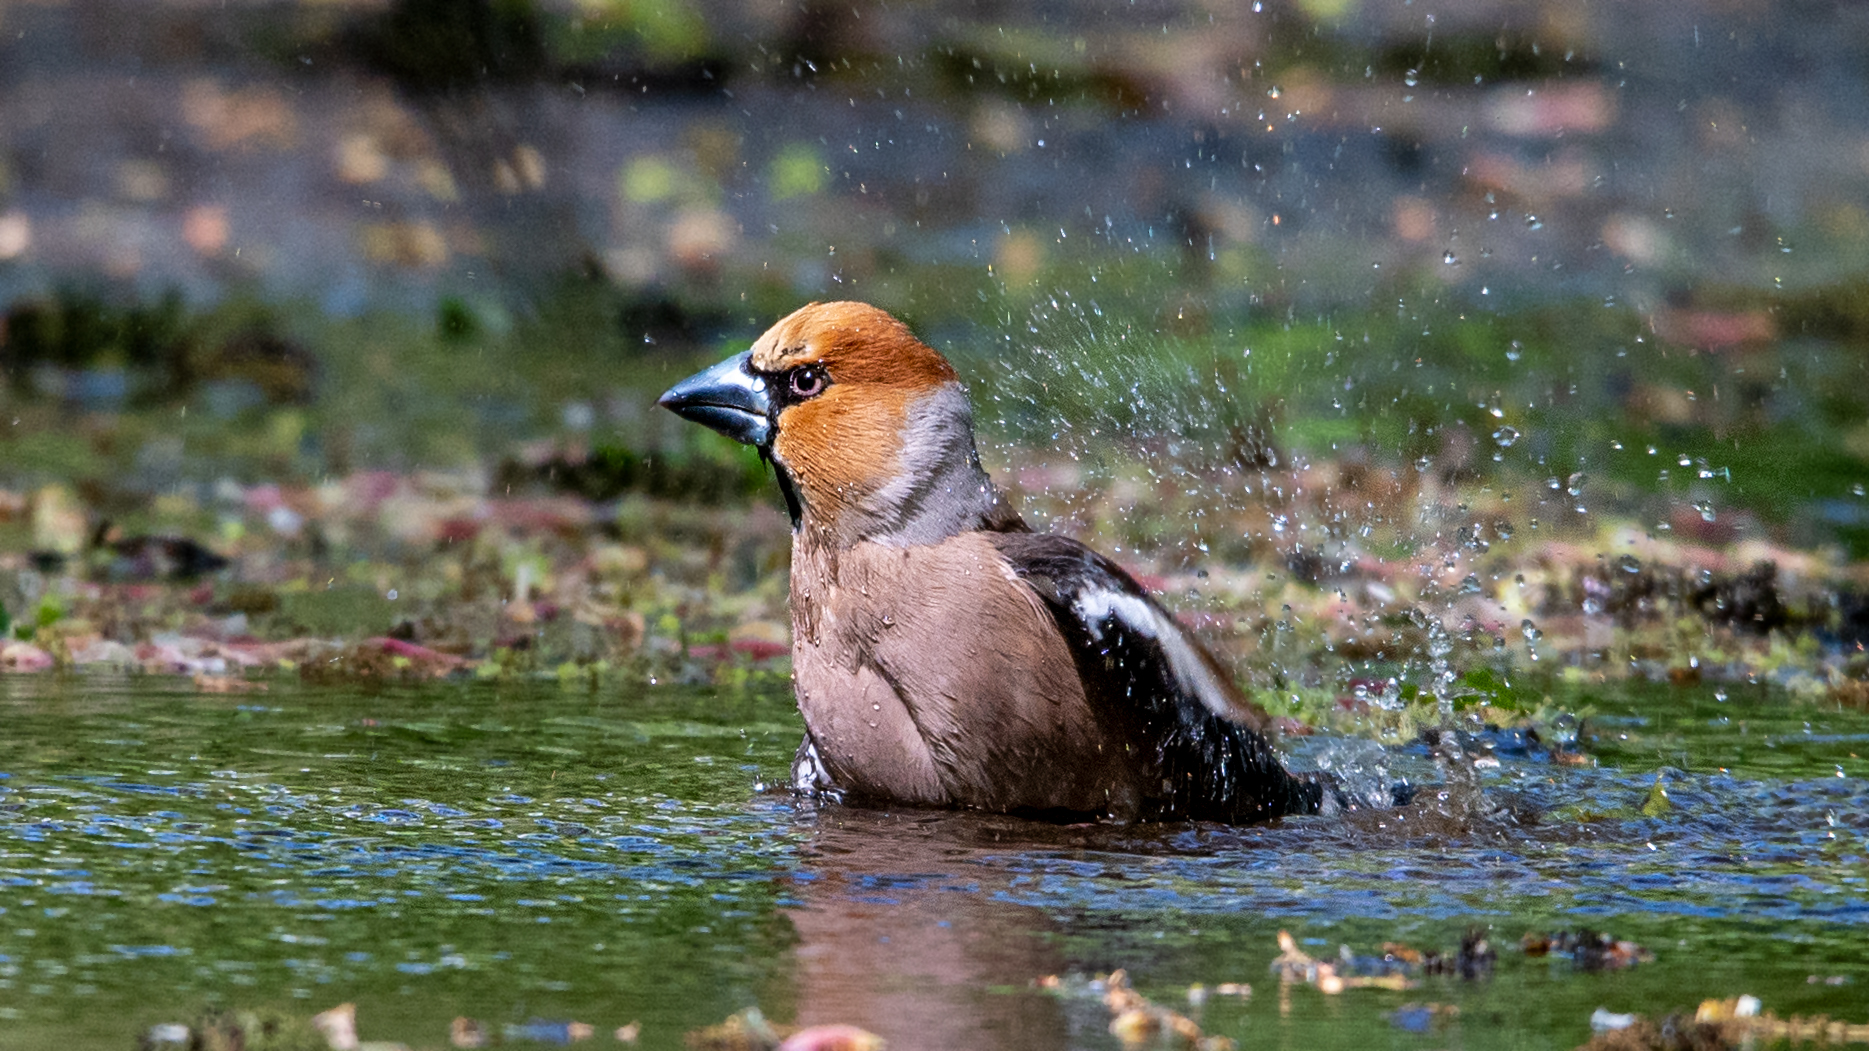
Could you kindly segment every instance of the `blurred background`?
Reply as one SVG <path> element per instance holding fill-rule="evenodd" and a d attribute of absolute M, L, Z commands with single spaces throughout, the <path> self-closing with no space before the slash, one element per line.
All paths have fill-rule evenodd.
<path fill-rule="evenodd" d="M 566 1018 L 663 1048 L 756 1002 L 779 1020 L 865 1023 L 904 1047 L 1117 1047 L 1096 994 L 1029 987 L 1038 976 L 1126 967 L 1216 1031 L 1326 1049 L 1465 1046 L 1444 1005 L 1267 991 L 1265 966 L 1287 925 L 1311 952 L 1361 968 L 1351 945 L 1468 965 L 1485 930 L 1505 958 L 1497 984 L 1438 976 L 1420 995 L 1459 1006 L 1476 1047 L 1575 1048 L 1597 1021 L 1745 994 L 1784 1016 L 1861 1021 L 1869 654 L 1869 5 L 1805 0 L 0 0 L 0 674 L 0 1043 L 54 1047 L 233 1046 L 245 1016 L 188 1014 L 190 1003 L 266 1006 L 296 1018 L 352 1000 L 368 1036 L 464 1047 L 573 1040 Z M 1284 755 L 1380 802 L 1397 778 L 1442 785 L 1418 825 L 1107 831 L 799 806 L 779 792 L 801 731 L 789 678 L 788 522 L 758 454 L 654 407 L 656 394 L 809 300 L 871 300 L 953 358 L 974 398 L 984 460 L 1034 525 L 1081 537 L 1138 575 L 1280 722 Z M 1199 1002 L 1188 985 L 1257 977 L 1262 995 Z M 1611 940 L 1632 972 L 1595 976 Z"/>
<path fill-rule="evenodd" d="M 464 536 L 457 501 L 532 494 L 599 502 L 572 524 L 628 518 L 634 497 L 769 508 L 775 499 L 754 455 L 652 407 L 660 387 L 811 299 L 862 298 L 896 312 L 963 367 L 998 469 L 1012 468 L 1037 520 L 1095 531 L 1081 494 L 1098 477 L 1215 477 L 1327 465 L 1340 494 L 1379 474 L 1394 495 L 1467 486 L 1560 536 L 1594 537 L 1610 511 L 1652 539 L 1789 545 L 1849 563 L 1869 550 L 1869 281 L 1869 12 L 1847 4 L 1282 0 L 1116 3 L 798 3 L 683 0 L 13 0 L 0 5 L 0 545 L 44 569 L 135 535 L 192 535 L 221 555 L 273 548 L 315 557 L 354 536 L 335 518 L 403 495 L 429 502 L 370 528 L 418 546 Z M 1286 528 L 1277 511 L 1228 534 L 1241 555 L 1338 560 L 1356 527 L 1386 526 L 1390 555 L 1437 535 L 1444 518 L 1385 515 L 1372 497 Z M 1210 552 L 1189 508 L 1154 532 L 1119 513 L 1117 533 L 1143 548 Z M 100 565 L 120 579 L 167 571 L 114 548 Z M 1210 507 L 1254 492 L 1201 487 L 1178 482 Z M 30 580 L 7 605 L 38 601 Z"/>

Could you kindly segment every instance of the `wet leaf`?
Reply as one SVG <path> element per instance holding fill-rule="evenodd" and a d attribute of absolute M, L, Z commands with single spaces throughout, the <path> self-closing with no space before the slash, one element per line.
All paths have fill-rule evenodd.
<path fill-rule="evenodd" d="M 1667 793 L 1663 776 L 1659 772 L 1640 807 L 1640 811 L 1643 816 L 1651 818 L 1661 817 L 1675 808 Z"/>

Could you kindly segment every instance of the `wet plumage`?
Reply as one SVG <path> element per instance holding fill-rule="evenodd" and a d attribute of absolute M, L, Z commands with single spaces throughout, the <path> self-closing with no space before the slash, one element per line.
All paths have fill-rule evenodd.
<path fill-rule="evenodd" d="M 952 366 L 890 315 L 863 303 L 810 304 L 779 322 L 746 351 L 675 386 L 660 401 L 671 410 L 757 447 L 772 463 L 794 520 L 791 592 L 797 696 L 808 729 L 793 768 L 796 787 L 864 800 L 1066 816 L 1250 822 L 1317 810 L 1323 786 L 1290 776 L 1268 743 L 1266 722 L 1209 654 L 1121 568 L 1070 538 L 1032 533 L 978 463 L 969 404 Z"/>

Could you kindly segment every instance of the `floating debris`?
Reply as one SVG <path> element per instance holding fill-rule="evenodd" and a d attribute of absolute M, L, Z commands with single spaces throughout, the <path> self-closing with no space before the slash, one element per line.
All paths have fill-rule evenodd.
<path fill-rule="evenodd" d="M 1486 936 L 1486 928 L 1468 928 L 1460 937 L 1460 947 L 1450 954 L 1431 948 L 1422 950 L 1398 943 L 1383 943 L 1383 960 L 1401 963 L 1413 971 L 1428 976 L 1445 976 L 1476 982 L 1482 978 L 1490 978 L 1499 956 Z"/>
<path fill-rule="evenodd" d="M 1375 974 L 1355 973 L 1359 960 L 1343 946 L 1338 963 L 1320 961 L 1299 950 L 1295 941 L 1288 932 L 1282 930 L 1277 934 L 1281 954 L 1272 961 L 1271 969 L 1284 983 L 1312 985 L 1327 995 L 1335 995 L 1352 988 L 1379 988 L 1397 990 L 1413 988 L 1417 983 L 1410 979 L 1403 964 L 1396 960 L 1392 967 L 1386 962 L 1380 967 L 1371 967 L 1385 972 Z M 1379 958 L 1363 958 L 1374 962 Z"/>
<path fill-rule="evenodd" d="M 748 1007 L 717 1024 L 684 1034 L 684 1044 L 694 1051 L 776 1051 L 782 1040 L 782 1035 L 763 1015 L 758 1007 Z"/>
<path fill-rule="evenodd" d="M 1869 1043 L 1869 1024 L 1846 1023 L 1821 1016 L 1782 1018 L 1761 1011 L 1761 1002 L 1754 996 L 1744 995 L 1729 999 L 1703 1001 L 1690 1018 L 1684 1011 L 1670 1013 L 1658 1023 L 1641 1014 L 1614 1014 L 1600 1007 L 1590 1018 L 1595 1035 L 1578 1051 L 1733 1051 L 1754 1046 L 1761 1041 L 1781 1041 L 1792 1044 L 1841 1045 L 1851 1043 Z"/>
<path fill-rule="evenodd" d="M 557 1045 L 564 1045 L 590 1039 L 595 1035 L 595 1027 L 589 1024 L 575 1021 L 534 1019 L 525 1023 L 509 1024 L 503 1028 L 503 1037 L 509 1041 L 527 1041 Z"/>
<path fill-rule="evenodd" d="M 1271 963 L 1271 971 L 1283 982 L 1315 984 L 1323 965 L 1297 948 L 1296 942 L 1288 932 L 1280 930 L 1277 937 L 1280 953 Z"/>
<path fill-rule="evenodd" d="M 1591 1015 L 1590 1024 L 1593 1031 L 1598 1033 L 1629 1028 L 1642 1017 L 1633 1013 L 1613 1013 L 1599 1006 Z"/>
<path fill-rule="evenodd" d="M 139 1051 L 166 1051 L 170 1049 L 209 1051 L 240 1049 L 247 1051 L 388 1051 L 402 1044 L 362 1043 L 357 1038 L 354 1021 L 354 1005 L 344 1004 L 309 1019 L 284 1015 L 271 1011 L 233 1010 L 205 1010 L 191 1023 L 170 1022 L 154 1025 L 138 1036 Z"/>
<path fill-rule="evenodd" d="M 450 1027 L 450 1043 L 452 1047 L 460 1049 L 477 1049 L 486 1047 L 489 1040 L 488 1033 L 483 1023 L 471 1018 L 463 1016 L 454 1019 Z"/>
<path fill-rule="evenodd" d="M 1667 793 L 1663 775 L 1658 771 L 1653 783 L 1639 809 L 1643 816 L 1653 818 L 1662 816 L 1673 809 L 1673 804 Z"/>
<path fill-rule="evenodd" d="M 887 1044 L 880 1036 L 855 1026 L 846 1024 L 822 1024 L 791 1031 L 769 1022 L 757 1007 L 749 1007 L 729 1017 L 720 1024 L 689 1032 L 684 1037 L 685 1044 L 695 1051 L 885 1051 Z M 640 1034 L 639 1023 L 633 1023 L 616 1031 L 618 1040 L 632 1044 Z"/>
<path fill-rule="evenodd" d="M 1165 1035 L 1199 1051 L 1232 1051 L 1237 1045 L 1231 1038 L 1205 1034 L 1199 1024 L 1183 1014 L 1155 1004 L 1135 991 L 1125 970 L 1119 969 L 1092 981 L 1091 989 L 1101 989 L 1103 1002 L 1112 1015 L 1109 1031 L 1130 1048 L 1141 1047 Z"/>
<path fill-rule="evenodd" d="M 1473 981 L 1491 977 L 1497 960 L 1497 955 L 1483 928 L 1473 927 L 1463 934 L 1459 948 L 1451 958 L 1437 952 L 1426 952 L 1421 960 L 1422 974 L 1456 976 L 1464 980 Z"/>
<path fill-rule="evenodd" d="M 331 1051 L 358 1051 L 361 1045 L 356 1029 L 356 1008 L 354 1003 L 346 1002 L 321 1012 L 310 1019 L 310 1026 L 324 1037 Z"/>
<path fill-rule="evenodd" d="M 1210 988 L 1203 983 L 1194 983 L 1189 986 L 1186 996 L 1190 1005 L 1196 1007 L 1203 1006 L 1211 996 L 1222 996 L 1242 999 L 1251 998 L 1253 988 L 1247 983 L 1225 982 Z"/>
<path fill-rule="evenodd" d="M 1654 954 L 1635 942 L 1615 939 L 1606 933 L 1582 929 L 1574 932 L 1559 932 L 1551 934 L 1528 932 L 1521 940 L 1521 948 L 1528 957 L 1554 956 L 1571 958 L 1577 970 L 1595 972 L 1627 969 L 1641 963 L 1654 962 Z"/>
<path fill-rule="evenodd" d="M 192 1039 L 192 1031 L 189 1026 L 179 1023 L 157 1023 L 148 1029 L 139 1042 L 139 1047 L 153 1051 L 168 1045 L 188 1045 Z"/>

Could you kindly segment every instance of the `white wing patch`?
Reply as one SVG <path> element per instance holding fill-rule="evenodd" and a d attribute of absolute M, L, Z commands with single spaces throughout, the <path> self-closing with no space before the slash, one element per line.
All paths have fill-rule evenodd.
<path fill-rule="evenodd" d="M 1192 693 L 1215 715 L 1230 719 L 1235 717 L 1224 687 L 1216 679 L 1208 663 L 1201 658 L 1179 624 L 1170 619 L 1157 607 L 1140 596 L 1109 590 L 1084 590 L 1076 596 L 1073 607 L 1096 641 L 1102 641 L 1102 622 L 1113 616 L 1130 631 L 1158 642 L 1177 680 Z"/>

